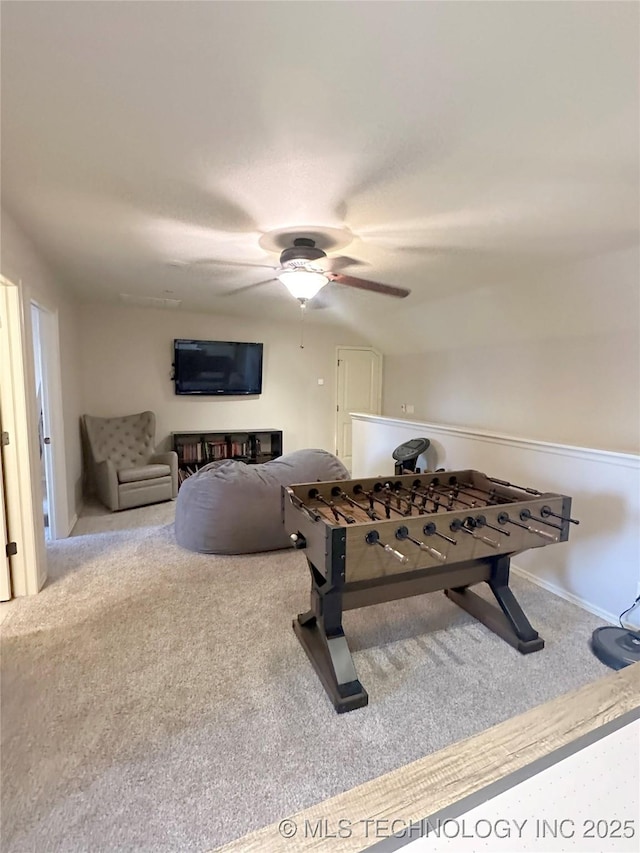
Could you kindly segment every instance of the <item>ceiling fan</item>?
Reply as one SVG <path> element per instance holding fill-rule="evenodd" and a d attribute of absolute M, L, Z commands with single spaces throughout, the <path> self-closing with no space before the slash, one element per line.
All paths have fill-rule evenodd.
<path fill-rule="evenodd" d="M 299 236 L 293 238 L 292 245 L 283 249 L 279 258 L 279 266 L 212 259 L 208 259 L 202 262 L 234 266 L 261 267 L 273 270 L 275 275 L 271 278 L 238 288 L 223 294 L 229 296 L 279 280 L 285 285 L 291 294 L 303 305 L 313 298 L 329 282 L 397 298 L 405 298 L 412 292 L 407 289 L 344 274 L 339 269 L 360 264 L 357 260 L 344 256 L 328 257 L 326 252 L 316 244 L 316 240 L 309 237 Z"/>

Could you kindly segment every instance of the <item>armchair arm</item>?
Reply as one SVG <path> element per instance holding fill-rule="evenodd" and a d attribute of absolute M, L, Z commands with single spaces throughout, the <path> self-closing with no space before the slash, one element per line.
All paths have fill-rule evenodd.
<path fill-rule="evenodd" d="M 117 471 L 112 461 L 108 459 L 100 462 L 95 465 L 95 476 L 96 488 L 101 501 L 113 511 L 120 509 L 119 498 Z"/>
<path fill-rule="evenodd" d="M 170 466 L 172 482 L 172 498 L 176 498 L 178 490 L 178 457 L 176 451 L 169 451 L 164 453 L 154 454 L 149 461 L 152 464 L 166 464 Z"/>

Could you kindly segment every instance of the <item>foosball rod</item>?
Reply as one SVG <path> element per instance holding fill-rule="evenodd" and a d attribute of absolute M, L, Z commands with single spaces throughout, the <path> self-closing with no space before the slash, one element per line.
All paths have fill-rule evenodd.
<path fill-rule="evenodd" d="M 451 488 L 447 491 L 447 486 L 438 486 L 439 494 L 446 495 L 447 499 L 447 510 L 450 511 L 454 510 L 454 503 L 457 503 L 466 508 L 476 508 L 479 506 L 486 506 L 487 502 L 480 499 L 475 500 L 471 502 L 464 500 L 459 497 L 459 489 Z"/>
<path fill-rule="evenodd" d="M 403 564 L 408 563 L 408 557 L 395 549 L 391 545 L 381 542 L 379 538 L 379 534 L 377 530 L 372 530 L 367 533 L 365 537 L 366 543 L 372 545 L 376 544 L 383 548 L 385 552 Z"/>
<path fill-rule="evenodd" d="M 557 537 L 545 531 L 541 531 L 519 521 L 516 521 L 510 518 L 508 512 L 501 512 L 497 517 L 498 524 L 504 524 L 508 523 L 519 527 L 530 532 L 552 541 L 557 542 Z"/>
<path fill-rule="evenodd" d="M 404 517 L 405 517 L 405 513 L 393 507 L 391 507 L 390 502 L 384 501 L 376 497 L 375 496 L 373 491 L 365 492 L 360 485 L 353 488 L 355 494 L 364 494 L 370 502 L 371 509 L 373 509 L 373 503 L 375 502 L 381 505 L 385 508 L 385 513 L 387 520 L 390 519 L 390 512 L 392 511 Z M 362 491 L 358 491 L 359 488 Z"/>
<path fill-rule="evenodd" d="M 480 506 L 486 506 L 491 505 L 491 502 L 485 498 L 473 494 L 462 488 L 460 484 L 456 483 L 448 486 L 442 484 L 437 488 L 449 490 L 449 497 L 468 507 L 473 508 Z M 459 497 L 460 493 L 473 500 L 470 503 Z"/>
<path fill-rule="evenodd" d="M 459 519 L 454 519 L 450 525 L 450 530 L 455 533 L 460 531 L 472 536 L 474 538 L 496 548 L 500 548 L 500 543 L 495 540 L 477 533 L 474 530 L 475 521 L 472 517 L 468 517 L 464 522 Z"/>
<path fill-rule="evenodd" d="M 397 510 L 401 510 L 403 501 L 407 505 L 407 509 L 402 513 L 406 516 L 411 516 L 413 507 L 415 507 L 418 511 L 420 515 L 425 512 L 424 508 L 421 508 L 413 499 L 414 494 L 410 492 L 408 498 L 399 494 L 399 490 L 394 484 L 388 481 L 383 484 L 383 488 L 385 495 L 389 495 L 393 498 L 395 498 Z"/>
<path fill-rule="evenodd" d="M 501 495 L 495 490 L 490 490 L 484 489 L 471 483 L 464 482 L 461 484 L 452 484 L 456 487 L 459 487 L 461 491 L 472 496 L 473 496 L 469 489 L 488 495 L 491 502 L 501 504 L 513 502 L 508 497 Z"/>
<path fill-rule="evenodd" d="M 401 498 L 409 503 L 411 506 L 415 506 L 418 510 L 419 514 L 428 513 L 437 513 L 441 505 L 439 500 L 433 498 L 433 490 L 431 495 L 428 491 L 421 490 L 415 485 L 410 489 L 401 485 L 399 488 L 403 491 L 408 492 L 410 496 L 409 501 L 405 498 Z M 434 509 L 432 510 L 427 509 L 426 503 L 429 501 L 434 504 Z M 414 499 L 417 495 L 422 499 L 419 505 Z M 395 486 L 392 489 L 397 492 Z"/>
<path fill-rule="evenodd" d="M 346 514 L 336 507 L 332 501 L 327 501 L 321 494 L 316 494 L 315 499 L 330 509 L 336 521 L 340 521 L 340 517 L 348 524 L 352 524 L 356 523 L 354 517 Z"/>
<path fill-rule="evenodd" d="M 453 539 L 437 530 L 435 523 L 431 522 L 425 524 L 423 528 L 423 533 L 428 536 L 434 535 L 439 537 L 443 539 L 453 545 L 457 545 L 457 540 Z"/>
<path fill-rule="evenodd" d="M 348 494 L 338 487 L 334 487 L 331 494 L 335 497 L 339 497 L 347 501 L 349 505 L 366 513 L 369 518 L 374 521 L 383 520 L 374 510 L 359 503 L 352 499 Z"/>
<path fill-rule="evenodd" d="M 486 518 L 483 514 L 476 515 L 475 522 L 479 528 L 485 526 L 497 532 L 502 535 L 509 536 L 512 534 L 509 531 L 499 528 L 487 522 Z"/>
<path fill-rule="evenodd" d="M 310 517 L 312 521 L 317 522 L 322 520 L 322 515 L 315 510 L 309 507 L 299 498 L 295 495 L 291 493 L 290 497 L 292 504 L 298 509 L 302 511 Z"/>
<path fill-rule="evenodd" d="M 448 484 L 437 482 L 433 482 L 427 486 L 423 485 L 420 481 L 416 480 L 411 490 L 398 483 L 396 486 L 404 491 L 409 491 L 424 494 L 418 490 L 426 488 L 432 490 L 436 488 L 439 489 L 438 494 L 442 494 L 442 490 L 448 490 L 455 493 L 456 499 L 462 504 L 474 508 L 478 506 L 485 506 L 499 504 L 511 503 L 512 501 L 505 496 L 499 494 L 494 490 L 487 490 L 476 486 L 472 483 L 462 483 L 456 482 Z M 474 503 L 470 504 L 465 502 L 458 498 L 459 491 L 474 499 Z M 473 491 L 481 492 L 489 496 L 490 502 L 473 494 Z M 395 484 L 390 484 L 395 488 Z"/>
<path fill-rule="evenodd" d="M 575 524 L 579 524 L 579 521 L 553 513 L 550 507 L 546 506 L 541 508 L 541 517 L 534 516 L 529 509 L 523 509 L 520 513 L 520 517 L 523 521 L 530 519 L 562 531 L 562 526 L 553 523 L 546 520 L 546 516 L 552 516 L 560 519 L 563 521 L 568 521 Z M 492 497 L 498 497 L 495 492 L 489 491 L 469 484 L 465 484 Z M 500 502 L 503 505 L 511 502 L 506 499 Z M 520 490 L 533 492 L 535 490 L 528 490 L 522 489 Z"/>
<path fill-rule="evenodd" d="M 432 483 L 425 487 L 417 480 L 413 485 L 416 490 L 427 488 L 431 492 L 437 488 L 436 494 L 441 495 L 447 495 L 450 506 L 453 499 L 465 507 L 474 508 L 490 505 L 486 499 L 480 498 L 462 487 L 467 486 L 475 490 L 473 484 L 462 484 L 455 482 L 448 485 L 440 482 Z M 497 499 L 496 493 L 477 488 L 476 491 L 480 491 L 488 494 L 494 503 Z M 459 497 L 460 492 L 472 498 L 473 502 L 466 501 Z M 499 503 L 507 503 L 510 501 L 504 500 Z"/>
<path fill-rule="evenodd" d="M 563 526 L 549 521 L 544 518 L 537 516 L 533 515 L 529 509 L 527 508 L 521 510 L 520 515 L 520 520 L 525 521 L 530 520 L 544 524 L 548 526 L 563 531 Z"/>
<path fill-rule="evenodd" d="M 398 492 L 398 490 L 392 483 L 386 483 L 384 488 L 386 492 L 393 495 L 399 503 L 403 500 L 408 506 L 408 510 L 402 514 L 411 516 L 413 506 L 418 510 L 419 515 L 432 512 L 426 508 L 428 497 L 425 493 L 420 505 L 413 499 L 418 493 L 416 489 L 410 490 L 400 485 L 400 489 L 409 493 L 409 498 L 402 497 Z M 432 511 L 437 512 L 437 508 Z"/>
<path fill-rule="evenodd" d="M 439 497 L 447 497 L 447 503 L 446 507 L 447 511 L 452 511 L 454 502 L 458 503 L 465 508 L 477 508 L 478 504 L 477 501 L 470 503 L 462 499 L 454 493 L 453 487 L 450 488 L 443 484 L 431 485 L 427 488 L 431 490 L 435 489 L 435 495 Z M 439 501 L 434 501 L 433 497 L 428 498 L 440 506 L 445 505 Z M 486 502 L 479 505 L 482 506 L 486 505 Z"/>
<path fill-rule="evenodd" d="M 437 513 L 440 508 L 445 505 L 439 498 L 446 496 L 440 491 L 435 492 L 432 490 L 436 487 L 430 486 L 426 492 L 416 487 L 409 489 L 403 486 L 399 486 L 401 490 L 409 492 L 411 494 L 420 496 L 422 500 L 420 507 L 414 502 L 411 503 L 423 512 L 432 513 Z M 429 511 L 426 507 L 427 500 L 434 504 L 434 509 Z M 471 505 L 456 498 L 457 502 L 461 503 L 462 506 L 469 507 Z M 450 505 L 449 509 L 453 508 Z M 428 493 L 430 489 L 431 494 Z"/>
<path fill-rule="evenodd" d="M 435 558 L 444 563 L 447 559 L 447 555 L 428 545 L 422 541 L 410 536 L 407 526 L 401 526 L 396 531 L 396 537 L 400 540 L 407 540 Z"/>
<path fill-rule="evenodd" d="M 390 482 L 385 482 L 383 485 L 377 484 L 387 497 L 390 500 L 395 498 L 397 511 L 401 511 L 403 516 L 411 515 L 412 507 L 415 506 L 419 509 L 418 505 L 412 502 L 409 498 L 405 498 L 398 494 L 397 490 L 395 490 Z M 407 509 L 402 512 L 402 504 L 403 500 L 407 505 Z"/>
<path fill-rule="evenodd" d="M 541 508 L 540 513 L 545 518 L 549 516 L 557 518 L 564 522 L 568 522 L 576 525 L 580 524 L 579 520 L 574 519 L 570 517 L 566 517 L 553 512 L 550 507 L 545 505 Z"/>
<path fill-rule="evenodd" d="M 519 486 L 506 481 L 491 477 L 487 477 L 488 480 L 495 483 L 506 487 L 511 488 L 528 493 L 534 495 L 539 496 L 543 494 L 543 493 L 535 489 L 524 487 Z"/>

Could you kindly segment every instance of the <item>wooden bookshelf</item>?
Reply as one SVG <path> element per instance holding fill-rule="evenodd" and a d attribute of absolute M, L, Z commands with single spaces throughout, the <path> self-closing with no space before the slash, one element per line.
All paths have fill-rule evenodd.
<path fill-rule="evenodd" d="M 282 431 L 276 430 L 202 431 L 172 432 L 172 440 L 173 448 L 178 456 L 178 474 L 180 483 L 200 468 L 212 462 L 228 459 L 234 459 L 250 464 L 257 464 L 275 459 L 282 455 Z"/>

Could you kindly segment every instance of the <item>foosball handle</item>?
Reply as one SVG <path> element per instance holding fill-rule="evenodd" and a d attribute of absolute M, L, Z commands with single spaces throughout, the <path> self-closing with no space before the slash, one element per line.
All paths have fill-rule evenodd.
<path fill-rule="evenodd" d="M 475 519 L 471 515 L 465 519 L 465 526 L 471 531 L 473 538 L 474 538 L 494 548 L 500 548 L 500 542 L 490 537 L 484 535 L 478 532 L 482 525 L 478 525 Z"/>
<path fill-rule="evenodd" d="M 540 530 L 524 523 L 510 518 L 508 513 L 504 511 L 498 514 L 497 518 L 498 524 L 504 524 L 508 523 L 520 527 L 520 528 L 553 542 L 557 542 L 557 537 L 545 531 Z"/>
<path fill-rule="evenodd" d="M 390 545 L 386 544 L 379 543 L 383 548 L 386 552 L 399 561 L 400 563 L 405 564 L 408 562 L 408 557 L 400 552 L 391 547 Z"/>
<path fill-rule="evenodd" d="M 379 534 L 377 530 L 370 530 L 365 536 L 365 541 L 370 545 L 378 545 L 384 549 L 386 553 L 398 560 L 400 562 L 404 564 L 408 563 L 408 557 L 387 544 L 382 543 L 379 538 Z"/>
<path fill-rule="evenodd" d="M 443 563 L 447 561 L 447 556 L 431 546 L 422 541 L 410 536 L 407 526 L 400 526 L 396 532 L 396 537 L 400 540 L 407 540 L 418 546 L 423 551 Z"/>

